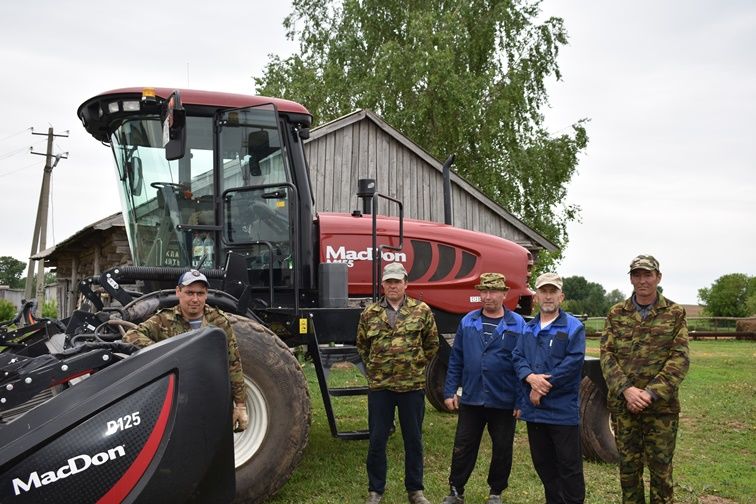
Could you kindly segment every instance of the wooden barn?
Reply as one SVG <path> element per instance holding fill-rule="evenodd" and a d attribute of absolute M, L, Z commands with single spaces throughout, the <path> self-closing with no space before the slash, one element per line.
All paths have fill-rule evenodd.
<path fill-rule="evenodd" d="M 375 178 L 377 191 L 403 201 L 405 218 L 444 222 L 442 163 L 369 110 L 359 110 L 312 130 L 305 147 L 318 211 L 348 212 L 362 207 L 356 195 L 359 178 Z M 116 266 L 132 264 L 122 215 L 118 213 L 91 224 L 57 245 L 37 254 L 33 259 L 44 259 L 47 267 L 56 268 L 59 289 L 57 297 L 59 316 L 64 317 L 70 314 L 78 302 L 76 288 L 79 281 Z M 519 220 L 452 171 L 450 176 L 453 215 L 452 224 L 459 227 L 491 234 L 516 242 L 530 251 L 535 259 L 540 250 L 556 251 L 555 245 Z M 378 213 L 397 215 L 396 209 L 380 207 Z"/>
<path fill-rule="evenodd" d="M 112 267 L 132 264 L 130 251 L 122 214 L 117 213 L 94 223 L 82 229 L 75 234 L 56 245 L 37 254 L 31 259 L 44 259 L 46 267 L 55 268 L 58 282 L 57 296 L 58 314 L 61 319 L 70 315 L 78 304 L 78 281 L 99 274 Z"/>
<path fill-rule="evenodd" d="M 372 111 L 362 109 L 313 129 L 305 148 L 314 188 L 317 211 L 346 212 L 360 208 L 356 196 L 358 180 L 364 178 L 375 179 L 377 191 L 404 202 L 404 217 L 444 223 L 442 163 L 384 121 Z M 528 226 L 487 197 L 475 187 L 451 171 L 451 194 L 454 226 L 498 236 L 522 245 L 536 257 L 539 250 L 556 251 L 557 246 Z M 379 213 L 397 215 L 395 208 L 379 208 Z"/>

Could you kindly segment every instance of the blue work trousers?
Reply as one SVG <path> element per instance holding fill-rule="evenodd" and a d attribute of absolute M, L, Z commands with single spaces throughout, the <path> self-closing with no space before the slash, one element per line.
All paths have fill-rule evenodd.
<path fill-rule="evenodd" d="M 512 466 L 513 443 L 516 423 L 512 409 L 502 409 L 460 404 L 457 426 L 452 456 L 451 471 L 449 480 L 450 486 L 454 487 L 460 495 L 464 494 L 464 488 L 475 467 L 483 432 L 487 428 L 492 441 L 492 453 L 487 480 L 491 494 L 501 494 L 503 490 L 507 488 Z"/>
<path fill-rule="evenodd" d="M 405 487 L 408 492 L 423 490 L 423 457 L 422 426 L 425 410 L 424 392 L 421 390 L 405 392 L 395 392 L 387 390 L 371 390 L 368 394 L 369 449 L 366 462 L 370 491 L 383 494 L 385 490 L 387 471 L 387 461 L 386 450 L 389 436 L 393 426 L 395 409 L 398 409 L 405 454 Z"/>
<path fill-rule="evenodd" d="M 527 427 L 531 457 L 537 473 L 543 484 L 547 504 L 583 504 L 585 497 L 585 492 L 581 446 L 579 429 L 579 425 L 560 425 L 528 422 Z"/>

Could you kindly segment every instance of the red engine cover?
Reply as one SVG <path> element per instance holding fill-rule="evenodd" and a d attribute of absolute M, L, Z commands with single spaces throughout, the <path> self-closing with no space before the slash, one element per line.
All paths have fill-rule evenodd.
<path fill-rule="evenodd" d="M 533 296 L 527 285 L 529 254 L 525 248 L 507 240 L 483 233 L 470 231 L 439 223 L 404 219 L 404 243 L 401 251 L 383 251 L 383 264 L 397 261 L 404 264 L 408 272 L 408 294 L 434 307 L 452 313 L 464 313 L 480 307 L 478 291 L 474 288 L 482 272 L 499 272 L 505 274 L 510 290 L 505 303 L 508 308 L 515 309 L 520 296 Z M 348 266 L 349 296 L 367 296 L 372 293 L 371 280 L 372 240 L 371 236 L 372 216 L 355 217 L 348 214 L 320 213 L 318 217 L 320 237 L 320 262 L 345 262 Z M 377 240 L 379 245 L 397 246 L 399 242 L 399 222 L 397 218 L 377 216 Z"/>

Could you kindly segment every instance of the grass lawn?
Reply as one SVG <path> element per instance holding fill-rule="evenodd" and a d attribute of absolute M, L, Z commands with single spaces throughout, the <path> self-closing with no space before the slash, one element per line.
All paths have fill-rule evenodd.
<path fill-rule="evenodd" d="M 752 341 L 691 341 L 691 370 L 681 389 L 682 411 L 675 461 L 676 502 L 684 503 L 756 503 L 756 386 L 754 382 L 754 361 L 756 346 Z M 305 368 L 313 401 L 313 422 L 309 444 L 302 462 L 287 484 L 269 503 L 362 503 L 367 493 L 367 481 L 364 464 L 368 441 L 341 441 L 331 437 L 312 365 L 308 363 Z M 427 404 L 424 427 L 426 496 L 434 503 L 440 502 L 446 494 L 451 451 L 456 423 L 456 415 L 440 413 Z M 503 495 L 505 503 L 540 503 L 544 501 L 540 482 L 532 467 L 524 424 L 520 423 L 517 429 L 510 486 Z M 586 503 L 619 502 L 619 484 L 616 466 L 585 461 Z M 389 440 L 389 474 L 384 504 L 407 503 L 403 485 L 403 451 L 400 432 Z M 333 399 L 340 430 L 366 429 L 366 397 L 344 397 Z M 490 445 L 485 434 L 476 468 L 466 488 L 466 503 L 483 503 L 487 495 L 486 475 L 490 452 Z M 354 368 L 332 370 L 331 383 L 357 385 L 365 381 Z M 588 341 L 588 355 L 598 355 L 598 341 Z"/>

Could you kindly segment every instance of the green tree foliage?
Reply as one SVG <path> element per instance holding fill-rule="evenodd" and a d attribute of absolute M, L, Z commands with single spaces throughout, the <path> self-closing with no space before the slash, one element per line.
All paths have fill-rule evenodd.
<path fill-rule="evenodd" d="M 22 288 L 23 286 L 22 275 L 27 264 L 10 256 L 0 256 L 0 285 L 7 285 L 11 288 Z"/>
<path fill-rule="evenodd" d="M 605 290 L 600 284 L 593 282 L 588 282 L 583 276 L 571 276 L 563 279 L 563 292 L 565 296 L 565 300 L 562 306 L 565 310 L 575 314 L 584 314 L 590 316 L 605 316 L 609 308 L 614 304 L 624 299 L 624 295 L 616 289 L 607 294 Z"/>
<path fill-rule="evenodd" d="M 606 295 L 607 307 L 607 311 L 612 306 L 616 304 L 625 300 L 626 296 L 618 289 L 614 289 Z"/>
<path fill-rule="evenodd" d="M 57 302 L 54 300 L 46 300 L 42 308 L 41 317 L 54 319 L 58 317 Z"/>
<path fill-rule="evenodd" d="M 0 299 L 0 322 L 5 322 L 11 320 L 16 315 L 17 309 L 12 302 L 5 299 Z"/>
<path fill-rule="evenodd" d="M 544 129 L 542 109 L 548 105 L 545 83 L 550 79 L 561 79 L 557 58 L 560 48 L 568 42 L 562 18 L 538 19 L 541 0 L 428 0 L 424 1 L 370 0 L 293 0 L 293 12 L 283 21 L 290 39 L 299 42 L 300 53 L 285 59 L 273 55 L 260 78 L 254 78 L 258 94 L 287 97 L 305 104 L 314 115 L 316 123 L 326 122 L 360 108 L 372 109 L 437 158 L 444 159 L 451 153 L 457 154 L 456 171 L 540 233 L 562 247 L 568 243 L 566 224 L 578 217 L 580 207 L 567 201 L 565 187 L 575 173 L 578 153 L 587 145 L 587 136 L 582 119 L 554 137 Z"/>
<path fill-rule="evenodd" d="M 756 292 L 755 292 L 750 295 L 749 296 L 746 301 L 746 310 L 748 314 L 748 316 L 756 316 Z"/>
<path fill-rule="evenodd" d="M 710 316 L 744 317 L 756 313 L 756 277 L 740 273 L 733 273 L 720 276 L 710 287 L 698 289 L 698 298 L 705 306 L 704 312 Z"/>
<path fill-rule="evenodd" d="M 46 271 L 44 277 L 45 281 L 45 285 L 51 285 L 57 283 L 57 276 L 56 272 L 52 272 Z"/>

